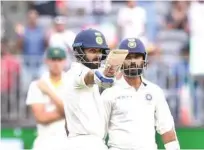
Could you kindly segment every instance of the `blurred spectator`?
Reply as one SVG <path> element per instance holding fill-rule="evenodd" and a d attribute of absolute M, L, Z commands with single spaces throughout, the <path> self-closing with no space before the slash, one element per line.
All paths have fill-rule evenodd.
<path fill-rule="evenodd" d="M 8 43 L 7 39 L 3 38 L 2 40 L 1 38 L 1 92 L 7 92 L 12 88 L 10 87 L 15 86 L 17 78 L 19 75 L 20 64 L 19 63 L 8 51 Z"/>
<path fill-rule="evenodd" d="M 203 60 L 204 52 L 204 1 L 194 1 L 193 3 L 192 1 L 189 10 L 188 18 L 189 20 L 190 38 L 191 47 L 190 64 L 190 71 L 193 76 L 200 76 L 204 81 L 204 65 L 200 65 L 200 64 L 204 64 L 204 58 Z"/>
<path fill-rule="evenodd" d="M 99 30 L 105 35 L 106 39 L 106 41 L 110 49 L 112 49 L 116 48 L 118 43 L 117 30 L 116 26 L 112 23 L 110 22 L 107 22 L 100 24 Z"/>
<path fill-rule="evenodd" d="M 189 80 L 189 53 L 190 51 L 189 50 L 190 46 L 189 48 L 189 43 L 185 43 L 187 44 L 181 49 L 181 58 L 179 62 L 171 68 L 173 68 L 173 76 L 176 77 L 177 82 L 175 83 L 177 83 L 176 88 L 180 88 L 183 85 L 189 82 L 188 80 Z"/>
<path fill-rule="evenodd" d="M 164 79 L 165 80 L 167 79 L 164 77 L 168 75 L 164 74 L 168 72 L 166 72 L 167 68 L 166 64 L 162 63 L 161 57 L 162 57 L 161 49 L 157 48 L 157 46 L 155 45 L 150 45 L 146 47 L 148 55 L 148 63 L 147 67 L 148 69 L 144 71 L 144 74 L 147 79 L 150 80 L 154 83 L 155 83 L 159 84 L 162 88 L 166 87 Z M 158 82 L 159 81 L 161 82 Z"/>
<path fill-rule="evenodd" d="M 94 15 L 95 23 L 99 24 L 103 22 L 104 22 L 105 16 L 106 15 L 108 15 L 111 11 L 112 7 L 111 9 L 111 0 L 90 0 L 91 6 L 88 8 L 91 10 L 88 10 L 92 13 L 93 17 Z"/>
<path fill-rule="evenodd" d="M 69 9 L 77 11 L 77 14 L 80 16 L 84 16 L 86 18 L 86 22 L 91 23 L 99 24 L 105 21 L 108 17 L 105 15 L 107 15 L 111 12 L 112 8 L 112 1 L 110 0 L 76 0 L 74 1 L 66 1 L 66 4 L 68 8 Z M 107 21 L 109 21 L 108 19 Z"/>
<path fill-rule="evenodd" d="M 48 0 L 34 0 L 36 1 L 32 1 L 30 2 L 31 6 L 30 5 L 31 9 L 32 9 L 36 10 L 40 16 L 50 16 L 55 17 L 57 14 L 56 5 L 56 1 Z"/>
<path fill-rule="evenodd" d="M 117 20 L 119 28 L 120 28 L 122 40 L 124 38 L 136 37 L 137 38 L 143 38 L 145 37 L 146 25 L 146 19 L 147 21 L 146 15 L 146 11 L 141 7 L 136 5 L 136 2 L 132 0 L 128 0 L 126 3 L 127 5 L 123 8 L 120 9 L 119 12 Z"/>
<path fill-rule="evenodd" d="M 6 107 L 10 100 L 15 101 L 16 101 L 17 96 L 19 88 L 19 74 L 20 66 L 19 62 L 15 59 L 15 57 L 11 55 L 8 51 L 8 43 L 7 39 L 3 38 L 5 39 L 1 39 L 1 85 L 0 89 L 1 93 L 1 113 L 3 118 L 4 116 L 4 115 L 8 113 L 7 110 L 8 108 Z"/>
<path fill-rule="evenodd" d="M 67 4 L 67 1 L 61 0 L 56 0 L 56 7 L 59 15 L 68 15 L 69 9 L 68 11 L 69 8 Z"/>
<path fill-rule="evenodd" d="M 87 14 L 87 13 L 86 9 L 90 7 L 90 5 L 89 0 L 88 1 L 86 0 L 87 1 L 76 0 L 72 1 L 63 1 L 65 2 L 60 4 L 63 5 L 61 4 L 65 5 L 67 5 L 62 7 L 67 7 L 67 9 L 71 12 L 68 12 L 68 15 L 72 13 L 70 10 L 77 12 L 74 14 L 77 15 L 82 16 L 86 14 Z"/>
<path fill-rule="evenodd" d="M 26 90 L 28 85 L 32 79 L 39 76 L 40 71 L 42 64 L 42 60 L 43 56 L 46 46 L 47 41 L 46 41 L 44 32 L 42 28 L 38 26 L 38 15 L 36 11 L 35 10 L 31 10 L 28 12 L 27 25 L 26 24 L 25 27 L 20 24 L 17 25 L 15 29 L 17 36 L 18 36 L 17 43 L 19 50 L 21 50 L 23 59 L 22 71 L 23 75 L 22 77 L 23 83 L 23 84 L 25 84 L 24 88 L 25 86 Z"/>
<path fill-rule="evenodd" d="M 72 47 L 73 42 L 74 44 L 75 35 L 76 37 L 75 33 L 70 30 L 66 29 L 66 27 L 65 27 L 67 22 L 66 17 L 62 16 L 57 16 L 54 20 L 54 26 L 53 30 L 50 31 L 49 40 L 49 46 L 52 47 L 59 47 L 67 51 L 68 55 L 67 60 L 68 58 L 68 66 L 74 58 L 73 59 Z"/>
<path fill-rule="evenodd" d="M 203 21 L 204 13 L 204 2 L 203 0 L 200 0 L 196 1 L 192 1 L 189 8 L 189 12 L 188 17 L 189 21 L 190 37 L 190 73 L 195 81 L 195 85 L 193 89 L 194 103 L 195 103 L 194 108 L 195 119 L 199 122 L 204 121 L 204 112 L 203 114 L 204 106 L 204 96 L 203 92 L 204 86 L 204 65 L 202 65 L 204 62 L 203 55 L 204 57 L 204 50 L 203 52 L 204 46 L 204 19 Z"/>
<path fill-rule="evenodd" d="M 182 1 L 173 1 L 172 4 L 172 8 L 168 15 L 167 14 L 166 20 L 167 24 L 167 28 L 171 29 L 175 29 L 184 30 L 187 32 L 188 32 L 188 23 L 187 16 L 188 2 Z"/>
<path fill-rule="evenodd" d="M 5 37 L 4 36 L 5 29 L 4 24 L 5 26 L 5 20 L 3 15 L 1 13 L 1 19 L 0 20 L 1 26 L 1 30 L 0 35 L 1 33 L 1 38 Z"/>
<path fill-rule="evenodd" d="M 84 1 L 80 0 L 77 0 L 73 1 L 67 1 L 67 5 L 72 9 L 83 9 L 85 14 L 91 14 L 99 16 L 103 15 L 102 16 L 111 12 L 112 8 L 112 4 L 111 0 L 88 0 Z"/>
<path fill-rule="evenodd" d="M 41 26 L 46 28 L 47 27 L 51 25 L 53 17 L 57 16 L 56 1 L 56 0 L 37 0 L 29 2 L 31 3 L 31 9 L 33 9 L 37 11 L 39 15 L 39 25 L 41 25 Z"/>
<path fill-rule="evenodd" d="M 71 48 L 75 38 L 75 33 L 70 30 L 66 29 L 67 20 L 66 17 L 62 16 L 57 16 L 54 20 L 54 28 L 50 31 L 49 36 L 49 46 L 54 47 L 59 47 L 67 50 L 67 51 Z"/>
<path fill-rule="evenodd" d="M 90 1 L 92 5 L 91 10 L 92 14 L 97 15 L 101 16 L 99 15 L 104 15 L 110 13 L 111 9 L 111 0 L 90 0 Z"/>
<path fill-rule="evenodd" d="M 191 2 L 191 4 L 189 8 L 188 18 L 189 18 L 191 32 L 193 32 L 194 34 L 194 32 L 198 33 L 200 32 L 202 33 L 198 35 L 204 35 L 204 27 L 203 29 L 204 22 L 203 18 L 204 8 L 204 1 L 196 1 L 198 2 L 194 1 L 196 2 Z"/>
<path fill-rule="evenodd" d="M 159 27 L 159 17 L 157 16 L 156 3 L 155 1 L 139 1 L 138 0 L 137 5 L 145 9 L 146 13 L 146 18 L 148 18 L 146 22 L 146 35 L 148 39 L 148 41 L 153 42 L 155 42 L 155 37 L 158 31 Z"/>
<path fill-rule="evenodd" d="M 201 90 L 202 90 L 199 84 L 197 84 L 195 80 L 190 76 L 189 67 L 189 61 L 190 47 L 189 42 L 182 48 L 181 53 L 182 58 L 181 58 L 179 64 L 178 62 L 176 66 L 173 66 L 173 75 L 171 76 L 174 76 L 176 80 L 176 87 L 178 91 L 180 102 L 180 124 L 185 125 L 193 125 L 200 114 L 198 114 L 200 111 L 199 105 L 201 104 L 201 97 L 199 97 L 200 95 L 196 92 L 198 92 Z"/>
<path fill-rule="evenodd" d="M 170 30 L 164 29 L 166 30 L 161 30 L 161 31 L 157 33 L 157 41 L 158 45 L 162 51 L 162 55 L 163 57 L 161 58 L 163 62 L 164 63 L 165 63 L 169 66 L 175 65 L 179 60 L 180 58 L 181 52 L 180 52 L 182 48 L 186 43 L 189 39 L 188 35 L 185 31 L 181 30 L 176 30 L 172 29 Z"/>

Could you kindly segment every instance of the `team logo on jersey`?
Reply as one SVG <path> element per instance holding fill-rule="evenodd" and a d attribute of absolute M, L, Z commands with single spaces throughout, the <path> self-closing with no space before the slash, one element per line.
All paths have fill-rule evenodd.
<path fill-rule="evenodd" d="M 130 41 L 129 39 L 128 46 L 130 48 L 135 48 L 136 46 L 136 42 L 134 41 Z"/>
<path fill-rule="evenodd" d="M 102 37 L 98 36 L 96 38 L 96 43 L 100 45 L 103 44 L 103 40 Z"/>
<path fill-rule="evenodd" d="M 146 100 L 150 101 L 151 99 L 152 101 L 152 95 L 150 94 L 146 94 L 145 98 L 146 96 Z"/>

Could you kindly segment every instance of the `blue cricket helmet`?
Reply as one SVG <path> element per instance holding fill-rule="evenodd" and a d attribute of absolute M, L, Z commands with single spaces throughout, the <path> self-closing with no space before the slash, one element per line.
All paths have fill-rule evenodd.
<path fill-rule="evenodd" d="M 132 77 L 141 76 L 143 72 L 144 68 L 146 68 L 147 64 L 147 53 L 145 47 L 143 43 L 140 39 L 134 38 L 126 38 L 128 39 L 124 39 L 121 43 L 120 42 L 119 49 L 125 49 L 129 51 L 129 54 L 141 54 L 143 57 L 143 61 L 140 65 L 136 64 L 134 63 L 136 62 L 131 62 L 128 66 L 124 64 L 123 65 L 121 69 L 121 70 L 124 74 L 125 76 Z"/>
<path fill-rule="evenodd" d="M 85 48 L 96 48 L 105 49 L 105 50 L 109 49 L 105 39 L 105 37 L 100 31 L 93 29 L 85 29 L 87 30 L 83 30 L 79 33 L 77 35 L 72 46 L 73 46 L 73 49 L 80 46 L 80 47 Z"/>
<path fill-rule="evenodd" d="M 140 53 L 145 55 L 147 54 L 146 51 L 145 47 L 143 43 L 140 39 L 134 38 L 126 38 L 128 39 L 124 39 L 121 43 L 120 42 L 119 49 L 126 49 L 130 52 L 128 53 Z"/>
<path fill-rule="evenodd" d="M 87 30 L 83 30 L 77 34 L 77 35 L 72 46 L 75 53 L 75 55 L 78 61 L 79 61 L 86 66 L 92 69 L 96 69 L 97 67 L 89 61 L 86 57 L 85 52 L 84 54 L 84 49 L 91 48 L 96 48 L 100 49 L 102 53 L 102 58 L 101 56 L 100 61 L 105 59 L 107 55 L 107 50 L 108 52 L 109 48 L 106 42 L 105 37 L 100 31 L 93 29 L 85 29 Z"/>

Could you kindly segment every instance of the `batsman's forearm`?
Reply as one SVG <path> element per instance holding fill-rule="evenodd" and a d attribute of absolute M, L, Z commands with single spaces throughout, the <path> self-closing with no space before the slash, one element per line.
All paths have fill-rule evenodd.
<path fill-rule="evenodd" d="M 87 86 L 95 84 L 94 83 L 94 73 L 91 71 L 90 71 L 85 75 L 84 80 L 84 81 Z"/>
<path fill-rule="evenodd" d="M 173 129 L 161 135 L 162 137 L 163 143 L 166 144 L 170 142 L 178 140 L 177 139 L 177 137 L 175 132 Z"/>
<path fill-rule="evenodd" d="M 64 107 L 62 99 L 58 98 L 60 97 L 58 96 L 53 92 L 49 92 L 48 95 L 53 103 L 56 105 L 57 109 L 61 115 L 62 114 L 64 117 Z"/>
<path fill-rule="evenodd" d="M 173 129 L 169 131 L 164 133 L 165 134 L 160 135 L 162 136 L 162 141 L 163 139 L 164 146 L 166 150 L 180 150 L 179 140 L 178 142 L 176 134 L 177 133 L 173 130 L 175 129 Z"/>

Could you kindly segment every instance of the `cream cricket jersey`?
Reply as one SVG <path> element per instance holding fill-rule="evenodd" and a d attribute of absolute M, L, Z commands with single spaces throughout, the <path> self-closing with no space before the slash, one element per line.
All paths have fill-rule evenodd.
<path fill-rule="evenodd" d="M 84 83 L 84 78 L 90 69 L 79 63 L 73 62 L 69 71 L 68 71 L 66 75 L 67 79 L 66 84 L 67 82 L 67 90 L 66 99 L 64 104 L 65 114 L 67 122 L 68 122 L 67 127 L 69 131 L 69 137 L 71 137 L 79 135 L 95 135 L 101 138 L 101 139 L 104 138 L 105 130 L 104 114 L 103 103 L 100 98 L 100 95 L 98 85 L 88 86 Z"/>
<path fill-rule="evenodd" d="M 141 85 L 138 90 L 132 87 L 127 83 L 123 77 L 113 86 L 114 87 L 105 90 L 102 94 L 102 98 L 104 102 L 105 106 L 106 116 L 105 116 L 108 123 L 107 125 L 109 136 L 109 146 L 123 149 L 127 149 L 132 148 L 132 149 L 153 150 L 158 148 L 155 141 L 155 126 L 158 133 L 162 134 L 170 130 L 174 127 L 174 123 L 173 118 L 171 114 L 163 92 L 158 86 L 148 81 L 143 79 L 143 83 Z"/>
<path fill-rule="evenodd" d="M 43 94 L 37 86 L 37 85 L 36 81 L 33 81 L 30 85 L 27 96 L 26 103 L 27 105 L 38 104 L 36 103 L 44 104 L 47 112 L 50 112 L 56 109 L 56 108 L 55 104 L 51 102 L 50 98 L 48 96 Z M 66 134 L 64 127 L 65 123 L 64 119 L 61 120 L 57 121 L 56 121 L 47 125 L 39 124 L 37 124 L 37 128 L 38 134 L 39 136 L 43 135 L 47 136 L 51 135 L 50 136 L 54 135 L 55 136 L 65 136 Z M 66 91 L 64 82 L 65 78 L 65 73 L 62 74 L 62 78 L 60 82 L 58 85 L 54 85 L 49 77 L 49 73 L 47 71 L 46 73 L 42 75 L 42 77 L 52 89 L 52 90 L 56 92 L 59 97 L 63 100 L 65 96 L 65 93 Z"/>

